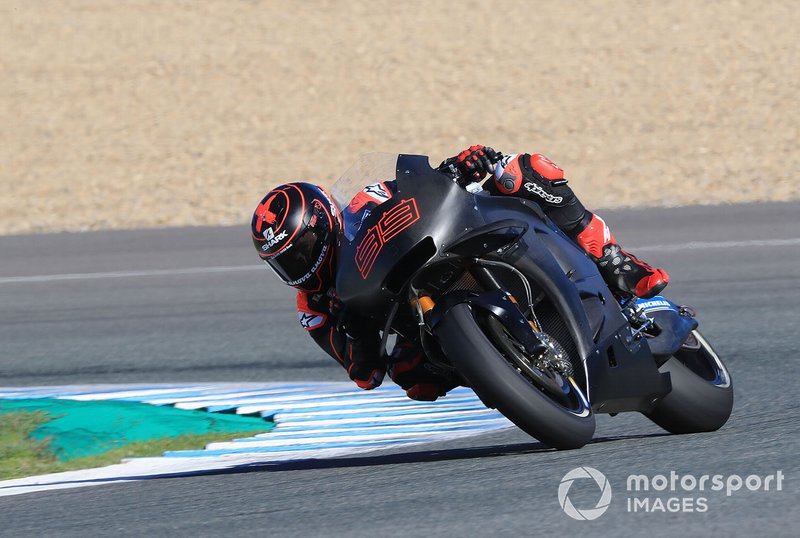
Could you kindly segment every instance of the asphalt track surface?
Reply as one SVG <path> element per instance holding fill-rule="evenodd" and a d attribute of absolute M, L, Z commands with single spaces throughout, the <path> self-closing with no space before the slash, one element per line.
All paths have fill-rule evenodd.
<path fill-rule="evenodd" d="M 578 451 L 554 452 L 516 431 L 388 452 L 204 476 L 172 478 L 5 498 L 0 505 L 0 535 L 233 536 L 530 536 L 556 532 L 588 532 L 593 535 L 628 536 L 724 535 L 731 536 L 795 536 L 798 523 L 797 453 L 800 427 L 796 414 L 800 305 L 800 203 L 602 212 L 618 239 L 647 261 L 666 267 L 672 278 L 667 297 L 697 307 L 701 330 L 728 364 L 737 392 L 731 421 L 717 433 L 670 436 L 639 415 L 600 416 L 595 441 Z M 291 293 L 267 271 L 247 268 L 257 264 L 245 227 L 0 237 L 0 387 L 57 384 L 210 381 L 342 380 L 339 367 L 319 352 L 297 324 Z M 768 475 L 780 470 L 785 474 L 782 491 L 695 492 L 630 493 L 625 490 L 628 474 Z M 577 466 L 592 466 L 607 475 L 614 494 L 608 512 L 595 521 L 574 522 L 558 507 L 557 490 L 563 474 Z M 629 497 L 706 497 L 708 510 L 702 513 L 628 512 Z M 578 507 L 593 507 L 600 491 L 592 482 L 576 482 L 569 494 Z"/>

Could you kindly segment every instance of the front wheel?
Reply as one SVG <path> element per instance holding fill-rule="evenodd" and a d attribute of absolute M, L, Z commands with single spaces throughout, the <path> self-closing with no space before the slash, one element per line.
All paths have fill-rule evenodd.
<path fill-rule="evenodd" d="M 496 319 L 490 316 L 485 319 L 478 318 L 468 304 L 459 304 L 451 308 L 436 328 L 436 335 L 445 354 L 485 404 L 497 409 L 525 432 L 552 447 L 559 449 L 580 448 L 591 440 L 595 429 L 595 418 L 584 396 L 573 380 L 535 367 L 524 368 L 510 335 Z"/>
<path fill-rule="evenodd" d="M 692 331 L 681 349 L 672 356 L 658 369 L 662 372 L 669 372 L 671 376 L 672 391 L 659 401 L 646 416 L 667 431 L 678 434 L 715 431 L 726 423 L 731 413 L 733 404 L 733 384 L 727 369 L 711 346 L 698 331 Z"/>

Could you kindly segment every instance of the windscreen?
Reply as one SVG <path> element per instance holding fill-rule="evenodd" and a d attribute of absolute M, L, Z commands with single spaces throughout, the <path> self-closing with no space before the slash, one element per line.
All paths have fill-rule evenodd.
<path fill-rule="evenodd" d="M 395 153 L 369 153 L 363 155 L 352 165 L 346 171 L 332 186 L 331 193 L 339 208 L 345 208 L 356 194 L 369 184 L 380 181 L 390 181 L 395 179 L 399 154 Z"/>

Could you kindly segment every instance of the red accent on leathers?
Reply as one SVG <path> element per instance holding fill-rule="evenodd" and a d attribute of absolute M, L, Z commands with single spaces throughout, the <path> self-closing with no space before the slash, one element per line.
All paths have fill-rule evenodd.
<path fill-rule="evenodd" d="M 577 243 L 587 252 L 596 258 L 601 258 L 603 255 L 603 247 L 609 243 L 615 241 L 606 223 L 597 215 L 593 215 L 589 224 L 576 238 Z"/>
<path fill-rule="evenodd" d="M 351 201 L 347 208 L 351 213 L 355 213 L 366 205 L 370 203 L 379 204 L 383 201 L 369 195 L 366 191 L 360 191 Z"/>
<path fill-rule="evenodd" d="M 299 312 L 310 313 L 314 313 L 314 311 L 310 309 L 308 302 L 308 294 L 302 290 L 298 290 L 296 296 L 296 302 L 297 308 Z"/>
<path fill-rule="evenodd" d="M 327 322 L 327 316 L 325 313 L 314 310 L 309 306 L 308 297 L 308 293 L 302 290 L 297 291 L 296 299 L 297 311 L 300 313 L 320 318 L 320 320 L 312 326 L 308 326 L 301 320 L 304 330 L 310 331 L 321 327 Z"/>
<path fill-rule="evenodd" d="M 321 344 L 321 347 L 335 358 L 338 362 L 344 366 L 344 362 L 342 358 L 336 349 L 336 346 L 334 342 L 334 327 L 330 327 L 329 343 L 331 347 L 327 348 Z"/>
<path fill-rule="evenodd" d="M 501 193 L 509 195 L 518 192 L 521 188 L 523 176 L 520 166 L 519 160 L 522 156 L 518 156 L 509 162 L 506 166 L 500 178 L 495 177 L 495 185 Z"/>
<path fill-rule="evenodd" d="M 564 171 L 542 154 L 537 153 L 532 155 L 531 156 L 531 165 L 533 169 L 546 179 L 553 181 L 564 179 Z"/>

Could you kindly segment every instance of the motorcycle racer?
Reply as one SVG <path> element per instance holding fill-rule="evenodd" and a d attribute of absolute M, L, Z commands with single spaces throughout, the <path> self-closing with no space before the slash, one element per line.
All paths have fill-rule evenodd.
<path fill-rule="evenodd" d="M 252 240 L 261 258 L 287 284 L 297 289 L 297 310 L 300 323 L 318 345 L 346 369 L 350 378 L 362 389 L 370 390 L 380 386 L 386 373 L 413 399 L 431 401 L 443 395 L 457 384 L 435 368 L 412 342 L 399 337 L 389 357 L 381 357 L 379 329 L 346 308 L 338 299 L 334 286 L 336 241 L 340 234 L 354 235 L 364 218 L 380 204 L 392 198 L 397 190 L 393 180 L 368 185 L 354 197 L 347 207 L 340 209 L 323 188 L 307 183 L 289 183 L 273 189 L 261 201 L 254 213 L 251 223 Z M 482 187 L 492 195 L 524 197 L 537 202 L 554 223 L 580 246 L 595 263 L 611 290 L 621 295 L 647 298 L 655 296 L 667 285 L 669 277 L 663 269 L 651 267 L 621 248 L 602 219 L 584 207 L 567 183 L 563 170 L 541 154 L 512 154 L 501 157 L 490 147 L 475 145 L 441 163 L 437 170 L 464 184 L 482 181 L 488 173 L 494 172 Z"/>

